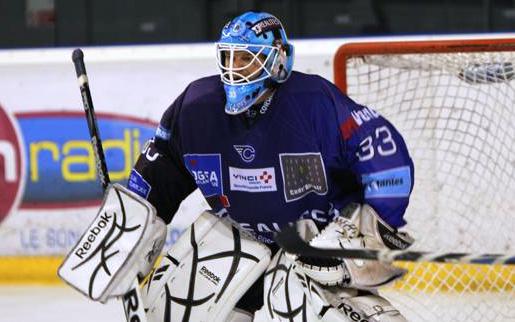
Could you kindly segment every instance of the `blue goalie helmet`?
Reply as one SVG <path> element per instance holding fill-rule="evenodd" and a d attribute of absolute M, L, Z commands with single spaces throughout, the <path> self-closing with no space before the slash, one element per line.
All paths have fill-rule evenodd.
<path fill-rule="evenodd" d="M 271 14 L 260 12 L 246 12 L 227 23 L 222 30 L 220 40 L 216 43 L 217 51 L 217 61 L 226 95 L 225 111 L 229 114 L 238 114 L 244 112 L 276 84 L 286 81 L 292 72 L 294 47 L 289 43 L 284 29 L 280 21 Z"/>

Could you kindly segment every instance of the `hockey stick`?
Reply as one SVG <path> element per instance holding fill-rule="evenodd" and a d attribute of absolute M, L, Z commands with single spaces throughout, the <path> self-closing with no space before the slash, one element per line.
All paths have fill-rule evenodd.
<path fill-rule="evenodd" d="M 109 185 L 110 180 L 103 149 L 93 104 L 89 87 L 89 83 L 84 62 L 84 56 L 81 49 L 75 49 L 72 54 L 72 58 L 75 68 L 80 88 L 81 95 L 91 141 L 95 155 L 98 175 L 102 185 L 102 189 L 105 191 Z M 122 296 L 122 302 L 127 322 L 135 321 L 146 322 L 147 320 L 142 303 L 141 295 L 138 282 L 136 278 L 127 293 Z"/>
<path fill-rule="evenodd" d="M 80 88 L 81 95 L 91 141 L 95 155 L 98 174 L 104 191 L 106 190 L 110 182 L 110 180 L 106 164 L 105 157 L 101 141 L 90 91 L 89 84 L 84 62 L 84 56 L 81 49 L 75 49 L 72 54 L 72 58 L 75 68 Z"/>
<path fill-rule="evenodd" d="M 358 249 L 349 249 L 337 248 L 329 249 L 313 247 L 301 238 L 295 226 L 288 226 L 275 235 L 275 240 L 282 249 L 289 253 L 308 257 L 329 258 L 345 258 L 375 260 L 390 263 L 394 261 L 425 262 L 454 263 L 488 264 L 515 265 L 515 254 L 482 254 L 460 253 L 441 253 L 417 251 Z"/>

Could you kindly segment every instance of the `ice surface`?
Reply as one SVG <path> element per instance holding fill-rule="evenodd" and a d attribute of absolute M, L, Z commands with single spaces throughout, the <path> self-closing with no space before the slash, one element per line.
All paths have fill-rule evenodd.
<path fill-rule="evenodd" d="M 120 301 L 114 300 L 104 304 L 91 301 L 81 294 L 67 286 L 8 286 L 2 285 L 0 288 L 0 322 L 7 322 L 111 322 L 124 321 L 122 305 Z"/>

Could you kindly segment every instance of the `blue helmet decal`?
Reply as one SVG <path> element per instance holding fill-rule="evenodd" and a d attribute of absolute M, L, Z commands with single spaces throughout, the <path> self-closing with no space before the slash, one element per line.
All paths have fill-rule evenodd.
<path fill-rule="evenodd" d="M 222 30 L 220 39 L 217 43 L 217 61 L 226 94 L 227 101 L 225 109 L 228 114 L 239 114 L 251 107 L 254 103 L 268 91 L 271 84 L 276 83 L 281 83 L 287 80 L 291 72 L 293 64 L 293 46 L 289 43 L 281 22 L 271 14 L 258 12 L 246 12 L 227 23 Z"/>

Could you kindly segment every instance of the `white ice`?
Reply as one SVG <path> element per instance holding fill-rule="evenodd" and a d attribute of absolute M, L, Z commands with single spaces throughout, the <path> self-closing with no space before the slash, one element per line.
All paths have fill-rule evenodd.
<path fill-rule="evenodd" d="M 90 301 L 84 296 L 67 286 L 8 286 L 2 285 L 0 288 L 0 322 L 114 322 L 120 322 L 124 321 L 122 303 L 116 300 L 105 304 Z"/>
<path fill-rule="evenodd" d="M 84 296 L 67 286 L 9 286 L 1 285 L 0 290 L 0 322 L 124 322 L 122 303 L 114 300 L 104 305 L 89 300 Z M 486 293 L 475 296 L 443 294 L 436 296 L 405 294 L 390 291 L 382 293 L 412 322 L 418 321 L 433 322 L 461 321 L 496 322 L 515 322 L 515 293 L 509 292 L 494 294 Z"/>

